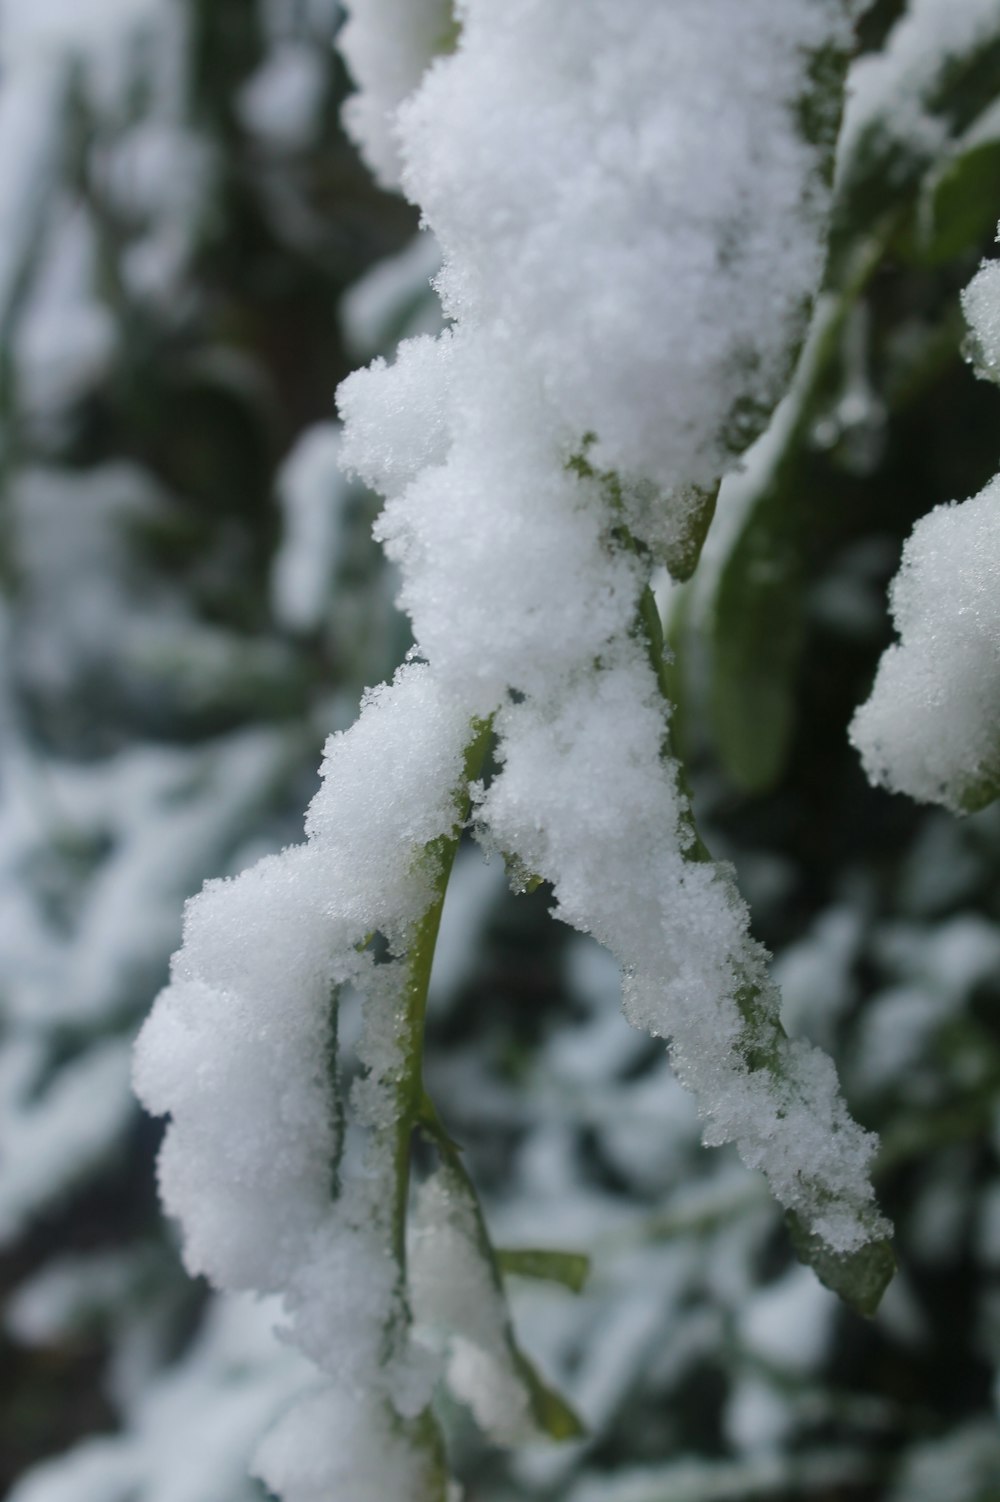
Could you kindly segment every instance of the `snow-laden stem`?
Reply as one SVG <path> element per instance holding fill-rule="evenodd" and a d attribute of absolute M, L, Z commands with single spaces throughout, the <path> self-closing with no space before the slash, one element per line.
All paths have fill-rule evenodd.
<path fill-rule="evenodd" d="M 681 821 L 689 841 L 685 851 L 690 859 L 711 863 L 713 858 L 702 838 L 697 826 L 685 770 L 674 748 L 669 717 L 673 709 L 670 687 L 669 668 L 663 625 L 652 587 L 647 583 L 641 595 L 638 614 L 638 628 L 645 642 L 650 662 L 667 711 L 664 727 L 664 755 L 677 769 L 677 777 L 686 799 L 686 807 Z"/>
<path fill-rule="evenodd" d="M 669 716 L 672 712 L 668 663 L 662 621 L 652 588 L 647 583 L 640 600 L 638 622 L 667 711 L 664 733 L 664 754 L 676 769 L 676 776 L 685 801 L 680 823 L 686 838 L 685 855 L 687 859 L 715 865 L 724 880 L 732 881 L 716 863 L 698 828 L 693 806 L 692 794 L 685 768 L 673 745 Z M 744 1056 L 750 1070 L 762 1068 L 779 1077 L 781 1068 L 781 1043 L 788 1038 L 771 998 L 764 996 L 758 983 L 747 980 L 737 990 L 735 1000 L 749 1032 Z"/>
<path fill-rule="evenodd" d="M 468 817 L 471 800 L 469 785 L 479 776 L 492 735 L 492 720 L 474 722 L 473 735 L 466 750 L 463 781 L 459 794 L 460 802 L 454 832 L 435 840 L 424 854 L 435 871 L 432 902 L 415 927 L 408 951 L 401 1031 L 401 1068 L 395 1091 L 394 1150 L 394 1201 L 392 1227 L 392 1245 L 401 1283 L 405 1288 L 407 1207 L 409 1198 L 412 1137 L 427 1098 L 423 1083 L 423 1046 L 427 1001 L 435 951 L 447 889 L 463 829 Z"/>
<path fill-rule="evenodd" d="M 787 1210 L 788 1227 L 800 1255 L 812 1265 L 821 1279 L 866 1314 L 873 1313 L 893 1272 L 894 1260 L 890 1244 L 884 1236 L 875 1236 L 855 1252 L 845 1256 L 828 1254 L 795 1211 Z M 771 983 L 762 984 L 737 961 L 735 972 L 736 986 L 733 995 L 742 1023 L 741 1055 L 748 1072 L 765 1071 L 779 1092 L 795 1084 L 788 1067 L 789 1039 L 781 1020 L 779 995 Z M 733 880 L 727 869 L 716 864 L 698 829 L 683 764 L 675 754 L 670 733 L 670 683 L 662 622 L 652 589 L 647 582 L 640 599 L 636 629 L 644 641 L 656 680 L 665 702 L 663 756 L 672 763 L 685 804 L 681 818 L 685 859 L 714 865 L 719 880 L 731 884 Z M 878 1214 L 873 1209 L 869 1218 L 873 1224 Z"/>

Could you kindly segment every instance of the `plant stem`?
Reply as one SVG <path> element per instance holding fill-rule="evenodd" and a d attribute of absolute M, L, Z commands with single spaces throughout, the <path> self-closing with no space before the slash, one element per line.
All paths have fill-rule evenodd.
<path fill-rule="evenodd" d="M 423 1046 L 428 991 L 447 888 L 461 836 L 471 805 L 470 783 L 480 774 L 492 735 L 492 720 L 474 722 L 472 738 L 466 750 L 462 784 L 456 792 L 456 819 L 452 833 L 433 841 L 423 854 L 434 872 L 431 904 L 415 926 L 407 954 L 407 975 L 402 1001 L 400 1044 L 402 1063 L 395 1090 L 394 1135 L 394 1201 L 392 1223 L 392 1248 L 399 1272 L 400 1286 L 405 1287 L 406 1257 L 406 1223 L 409 1194 L 412 1135 L 420 1117 L 425 1094 L 423 1084 Z"/>

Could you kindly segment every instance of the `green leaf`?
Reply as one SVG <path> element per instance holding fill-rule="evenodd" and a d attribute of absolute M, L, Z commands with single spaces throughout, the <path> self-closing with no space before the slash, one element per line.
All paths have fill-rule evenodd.
<path fill-rule="evenodd" d="M 564 1442 L 584 1437 L 586 1433 L 585 1427 L 574 1411 L 562 1397 L 545 1383 L 511 1336 L 510 1348 L 515 1367 L 527 1390 L 533 1418 L 540 1429 L 555 1441 Z"/>
<path fill-rule="evenodd" d="M 950 260 L 973 248 L 977 248 L 990 238 L 1000 211 L 1000 139 L 980 143 L 947 160 L 933 173 L 925 184 L 918 217 L 917 249 L 921 260 L 932 266 Z"/>
<path fill-rule="evenodd" d="M 882 260 L 895 223 L 891 216 L 884 216 L 874 230 L 854 244 L 838 270 L 843 284 L 819 299 L 790 390 L 744 474 L 733 477 L 726 499 L 736 523 L 730 526 L 733 539 L 711 588 L 708 626 L 712 659 L 708 712 L 720 758 L 732 781 L 750 793 L 762 792 L 773 786 L 784 771 L 795 721 L 795 680 L 804 640 L 803 608 L 805 577 L 802 541 L 809 517 L 802 504 L 804 459 L 809 426 L 840 348 L 845 321 Z"/>
<path fill-rule="evenodd" d="M 914 204 L 926 174 L 942 156 L 947 160 L 955 144 L 996 98 L 1000 63 L 1000 11 L 993 29 L 979 31 L 974 44 L 962 53 L 953 46 L 927 48 L 915 68 L 896 68 L 896 88 L 884 88 L 884 109 L 869 120 L 854 141 L 851 155 L 841 163 L 830 259 L 835 269 L 852 243 L 890 209 Z M 912 122 L 923 116 L 924 129 L 913 129 Z M 988 199 L 996 213 L 996 198 Z"/>
<path fill-rule="evenodd" d="M 493 1248 L 476 1189 L 468 1174 L 460 1152 L 440 1126 L 436 1113 L 432 1110 L 422 1122 L 437 1147 L 441 1161 L 441 1171 L 446 1177 L 458 1207 L 456 1224 L 461 1227 L 482 1260 L 483 1270 L 501 1298 L 503 1311 L 502 1346 L 514 1372 L 523 1385 L 534 1422 L 539 1429 L 554 1440 L 563 1441 L 579 1438 L 585 1434 L 585 1428 L 569 1404 L 542 1379 L 518 1343 L 511 1318 L 502 1279 L 502 1255 Z M 506 1254 L 516 1260 L 521 1257 L 587 1265 L 586 1257 L 574 1258 L 570 1253 L 532 1251 Z M 578 1265 L 574 1275 L 582 1279 Z M 535 1277 L 552 1275 L 535 1272 Z"/>
<path fill-rule="evenodd" d="M 678 582 L 684 582 L 691 578 L 697 566 L 708 531 L 714 517 L 720 487 L 718 483 L 709 490 L 693 486 L 688 493 L 684 529 L 680 536 L 664 549 L 663 561 L 673 579 Z"/>
<path fill-rule="evenodd" d="M 802 609 L 803 569 L 796 538 L 798 522 L 789 486 L 777 477 L 758 497 L 745 526 L 721 572 L 715 596 L 712 626 L 713 671 L 709 711 L 718 753 L 731 780 L 748 792 L 759 793 L 773 786 L 784 771 L 795 720 L 795 678 L 803 643 Z"/>
<path fill-rule="evenodd" d="M 515 1276 L 557 1282 L 577 1293 L 582 1291 L 590 1272 L 590 1259 L 584 1254 L 544 1249 L 495 1249 L 496 1264 L 504 1276 Z"/>
<path fill-rule="evenodd" d="M 877 1310 L 882 1297 L 895 1271 L 895 1259 L 891 1243 L 884 1239 L 869 1242 L 853 1253 L 836 1255 L 815 1234 L 807 1229 L 795 1212 L 789 1211 L 785 1217 L 797 1256 L 814 1271 L 822 1283 L 864 1317 L 871 1318 Z"/>
<path fill-rule="evenodd" d="M 463 26 L 461 21 L 452 7 L 445 28 L 434 50 L 436 55 L 445 56 L 454 52 L 457 48 L 462 34 Z"/>
<path fill-rule="evenodd" d="M 995 767 L 988 773 L 984 773 L 975 778 L 970 778 L 964 782 L 957 795 L 962 814 L 970 814 L 979 812 L 1000 798 L 1000 778 Z"/>
<path fill-rule="evenodd" d="M 506 877 L 511 891 L 518 895 L 530 894 L 538 890 L 543 883 L 543 878 L 530 870 L 520 858 L 505 851 L 503 857 Z"/>

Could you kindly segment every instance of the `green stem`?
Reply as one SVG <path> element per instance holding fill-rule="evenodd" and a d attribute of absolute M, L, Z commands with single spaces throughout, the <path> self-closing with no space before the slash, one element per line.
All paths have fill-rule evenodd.
<path fill-rule="evenodd" d="M 474 723 L 474 735 L 466 750 L 463 781 L 456 794 L 456 819 L 452 833 L 433 842 L 424 853 L 435 872 L 431 904 L 415 926 L 407 954 L 407 976 L 403 994 L 400 1039 L 402 1064 L 395 1091 L 394 1133 L 394 1201 L 392 1223 L 392 1246 L 401 1286 L 405 1286 L 406 1258 L 406 1224 L 409 1195 L 412 1134 L 420 1118 L 425 1094 L 423 1084 L 423 1047 L 427 1001 L 435 951 L 448 884 L 471 803 L 469 784 L 479 776 L 492 735 L 492 720 Z"/>
<path fill-rule="evenodd" d="M 383 1329 L 387 1359 L 399 1336 L 399 1316 L 408 1321 L 406 1294 L 406 1233 L 413 1132 L 424 1115 L 423 1052 L 426 1011 L 433 961 L 449 879 L 471 804 L 470 783 L 479 776 L 490 743 L 492 721 L 473 722 L 473 736 L 466 750 L 462 784 L 455 790 L 456 816 L 451 833 L 430 843 L 422 854 L 434 873 L 430 903 L 413 930 L 407 952 L 406 979 L 401 1000 L 400 1033 L 401 1066 L 394 1086 L 394 1109 L 392 1126 L 393 1192 L 390 1233 L 391 1249 L 396 1263 L 400 1302 Z M 403 1422 L 393 1408 L 386 1411 L 390 1422 L 400 1426 L 427 1464 L 420 1494 L 431 1502 L 445 1502 L 449 1484 L 443 1436 L 429 1405 L 411 1420 Z"/>

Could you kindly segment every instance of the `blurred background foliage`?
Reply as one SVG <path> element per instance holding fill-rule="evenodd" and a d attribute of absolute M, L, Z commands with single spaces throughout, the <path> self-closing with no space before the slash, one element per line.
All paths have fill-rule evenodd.
<path fill-rule="evenodd" d="M 386 568 L 369 536 L 374 503 L 338 474 L 332 392 L 347 370 L 438 320 L 428 282 L 435 260 L 407 205 L 374 189 L 336 124 L 347 81 L 331 47 L 336 0 L 40 0 L 0 15 L 0 1483 L 15 1502 L 243 1502 L 263 1494 L 245 1475 L 255 1440 L 303 1380 L 296 1358 L 273 1337 L 274 1311 L 188 1281 L 155 1201 L 156 1128 L 128 1094 L 128 1050 L 179 939 L 181 901 L 201 883 L 299 837 L 325 734 L 351 720 L 361 688 L 389 674 L 409 645 Z M 616 969 L 595 947 L 550 922 L 546 889 L 513 899 L 499 867 L 463 850 L 445 914 L 430 1017 L 428 1079 L 450 1131 L 466 1148 L 499 1245 L 557 1244 L 591 1252 L 594 1269 L 584 1293 L 511 1279 L 523 1342 L 589 1422 L 585 1442 L 506 1458 L 484 1446 L 466 1413 L 445 1414 L 458 1469 L 474 1502 L 567 1498 L 574 1502 L 996 1502 L 1000 1497 L 1000 898 L 997 806 L 960 821 L 868 788 L 845 732 L 891 636 L 884 595 L 910 527 L 935 504 L 975 493 L 997 470 L 1000 399 L 967 362 L 958 294 L 991 247 L 1000 206 L 1000 10 L 994 26 L 887 73 L 880 104 L 844 142 L 827 282 L 790 396 L 745 470 L 725 485 L 703 563 L 689 584 L 665 592 L 682 745 L 710 846 L 734 864 L 783 987 L 787 1025 L 833 1051 L 853 1111 L 882 1136 L 878 1189 L 897 1227 L 898 1276 L 873 1322 L 849 1313 L 798 1264 L 763 1186 L 728 1153 L 700 1149 L 697 1123 L 658 1046 L 620 1018 Z M 858 28 L 861 52 L 891 56 L 902 0 L 878 0 Z M 963 6 L 924 3 L 946 44 Z"/>

